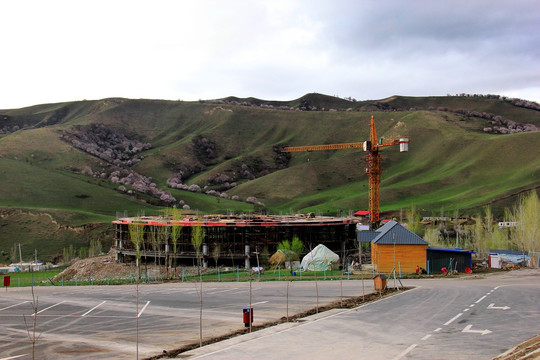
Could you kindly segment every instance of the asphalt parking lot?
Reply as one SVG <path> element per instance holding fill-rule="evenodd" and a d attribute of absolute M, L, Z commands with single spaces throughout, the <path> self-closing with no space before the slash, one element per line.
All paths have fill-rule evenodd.
<path fill-rule="evenodd" d="M 137 326 L 138 330 L 138 352 L 140 359 L 160 354 L 165 350 L 170 350 L 199 341 L 199 292 L 197 283 L 170 283 L 164 284 L 139 285 L 138 305 L 136 285 L 72 287 L 35 287 L 34 292 L 38 301 L 36 353 L 40 359 L 111 359 L 135 358 L 137 353 Z M 252 282 L 251 287 L 251 302 L 254 309 L 254 325 L 275 321 L 287 315 L 287 307 L 290 316 L 339 299 L 373 292 L 373 281 L 336 281 Z M 245 282 L 203 283 L 203 338 L 211 338 L 242 328 L 242 309 L 250 304 L 250 284 Z M 28 335 L 32 322 L 32 297 L 30 288 L 9 288 L 7 292 L 2 290 L 0 294 L 0 359 L 31 359 L 32 344 Z"/>
<path fill-rule="evenodd" d="M 435 359 L 452 360 L 489 360 L 539 333 L 540 311 L 538 304 L 540 293 L 540 269 L 524 269 L 519 271 L 503 272 L 490 276 L 476 275 L 468 277 L 413 280 L 403 280 L 404 285 L 416 288 L 351 309 L 337 309 L 306 318 L 301 322 L 287 323 L 183 353 L 178 357 L 193 359 L 222 359 L 251 360 L 255 357 L 259 360 L 282 358 L 303 359 L 338 359 L 401 360 L 410 359 L 431 360 Z"/>

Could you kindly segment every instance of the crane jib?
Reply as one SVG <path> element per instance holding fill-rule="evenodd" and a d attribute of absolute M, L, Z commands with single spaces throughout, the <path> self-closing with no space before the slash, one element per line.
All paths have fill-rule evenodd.
<path fill-rule="evenodd" d="M 368 167 L 365 172 L 368 174 L 369 186 L 369 208 L 370 216 L 369 220 L 372 228 L 377 227 L 380 221 L 379 212 L 379 192 L 380 176 L 382 172 L 381 159 L 379 152 L 379 148 L 399 145 L 401 152 L 408 152 L 409 137 L 402 137 L 398 139 L 385 139 L 377 137 L 374 119 L 374 116 L 371 116 L 370 134 L 370 140 L 362 142 L 334 144 L 288 147 L 283 148 L 280 152 L 291 152 L 332 150 L 360 148 L 369 153 L 366 158 Z"/>

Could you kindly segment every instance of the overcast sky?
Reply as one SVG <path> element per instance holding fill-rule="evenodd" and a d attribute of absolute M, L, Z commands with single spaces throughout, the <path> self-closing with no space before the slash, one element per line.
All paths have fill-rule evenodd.
<path fill-rule="evenodd" d="M 211 99 L 229 96 L 252 97 L 271 100 L 291 100 L 310 92 L 360 99 L 379 99 L 395 95 L 419 96 L 464 93 L 500 94 L 540 102 L 540 0 L 453 0 L 449 1 L 287 0 L 100 1 L 92 0 L 42 1 L 9 0 L 0 2 L 1 25 L 0 42 L 0 110 L 43 103 L 115 97 L 185 100 Z"/>

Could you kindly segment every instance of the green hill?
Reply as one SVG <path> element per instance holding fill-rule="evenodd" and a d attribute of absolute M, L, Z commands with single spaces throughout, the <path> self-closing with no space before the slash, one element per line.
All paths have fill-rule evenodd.
<path fill-rule="evenodd" d="M 368 187 L 363 150 L 346 150 L 283 154 L 279 150 L 282 145 L 309 145 L 364 141 L 369 137 L 369 118 L 374 114 L 379 137 L 388 138 L 408 136 L 411 141 L 407 154 L 393 147 L 383 149 L 383 172 L 381 180 L 381 211 L 398 211 L 414 204 L 427 215 L 442 209 L 474 212 L 483 205 L 493 203 L 497 214 L 510 204 L 518 193 L 540 186 L 540 131 L 518 132 L 515 127 L 522 123 L 540 126 L 540 112 L 499 98 L 470 96 L 425 97 L 419 98 L 395 96 L 384 100 L 357 101 L 318 94 L 308 94 L 298 99 L 286 102 L 233 98 L 194 102 L 150 100 L 110 99 L 38 105 L 22 109 L 0 110 L 0 210 L 5 216 L 0 217 L 0 248 L 6 261 L 13 242 L 22 242 L 14 226 L 27 217 L 23 238 L 30 239 L 26 251 L 32 254 L 35 244 L 46 240 L 41 223 L 32 221 L 32 217 L 40 216 L 65 226 L 55 243 L 68 245 L 77 237 L 79 248 L 97 236 L 105 242 L 110 240 L 110 227 L 70 230 L 90 224 L 108 224 L 118 214 L 157 213 L 166 206 L 189 207 L 186 211 L 217 212 L 241 212 L 258 211 L 264 207 L 271 213 L 308 212 L 334 214 L 367 208 Z M 492 123 L 495 115 L 503 119 L 510 134 L 498 134 L 483 131 L 496 126 Z M 183 187 L 199 185 L 201 193 L 167 187 L 175 177 Z M 46 258 L 58 257 L 62 247 L 44 246 Z M 174 201 L 164 201 L 163 193 L 174 197 Z M 15 220 L 13 209 L 20 209 Z"/>

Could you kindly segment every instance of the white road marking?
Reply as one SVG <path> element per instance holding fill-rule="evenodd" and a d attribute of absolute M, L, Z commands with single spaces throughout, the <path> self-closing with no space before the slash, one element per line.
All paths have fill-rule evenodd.
<path fill-rule="evenodd" d="M 102 302 L 91 309 L 82 315 L 83 318 L 85 316 L 97 308 L 105 303 L 107 301 L 104 301 Z"/>
<path fill-rule="evenodd" d="M 470 310 L 471 309 L 467 308 L 462 311 L 465 312 L 466 312 Z"/>
<path fill-rule="evenodd" d="M 57 306 L 65 302 L 65 301 L 66 300 L 62 301 L 54 305 L 53 305 L 41 310 L 42 311 L 37 312 L 37 314 L 41 314 L 40 313 L 52 308 Z"/>
<path fill-rule="evenodd" d="M 438 328 L 433 331 L 437 333 L 439 332 L 443 329 L 442 328 Z"/>
<path fill-rule="evenodd" d="M 236 290 L 238 288 L 233 288 L 231 289 L 227 289 L 218 291 L 206 292 L 207 295 L 211 295 L 227 292 Z"/>
<path fill-rule="evenodd" d="M 406 355 L 411 351 L 417 346 L 417 344 L 413 344 L 406 349 L 406 350 L 401 353 L 396 357 L 395 356 L 394 360 L 398 360 L 405 356 Z"/>
<path fill-rule="evenodd" d="M 23 355 L 19 355 L 5 358 L 1 358 L 0 360 L 7 360 L 14 359 L 24 356 L 28 355 L 26 354 L 21 354 Z"/>
<path fill-rule="evenodd" d="M 23 302 L 13 305 L 0 309 L 0 311 L 15 307 L 28 302 L 30 301 L 23 301 Z M 0 360 L 2 360 L 1 358 Z"/>
<path fill-rule="evenodd" d="M 454 321 L 458 318 L 464 314 L 462 313 L 460 313 L 445 323 L 444 324 L 445 326 L 448 325 Z"/>
<path fill-rule="evenodd" d="M 468 307 L 472 307 L 471 308 L 475 306 L 475 304 L 472 304 Z"/>
<path fill-rule="evenodd" d="M 246 341 L 259 341 L 264 338 L 287 332 L 298 328 L 299 327 L 309 326 L 324 320 L 338 316 L 347 313 L 360 310 L 361 308 L 399 296 L 407 292 L 402 292 L 394 295 L 389 296 L 389 297 L 376 300 L 370 303 L 366 303 L 355 308 L 344 310 L 325 317 L 322 317 L 315 320 L 298 325 L 296 327 L 286 328 L 285 329 L 256 338 L 247 339 Z M 224 348 L 219 349 L 211 352 L 195 356 L 192 360 L 204 358 L 219 353 L 229 350 L 237 346 L 240 346 L 244 343 L 237 343 Z M 421 288 L 420 286 L 408 291 L 409 292 L 414 291 Z"/>
<path fill-rule="evenodd" d="M 260 304 L 264 304 L 270 302 L 268 301 L 262 301 L 260 302 L 252 303 L 252 307 L 254 305 Z"/>
<path fill-rule="evenodd" d="M 431 338 L 432 334 L 428 334 L 424 336 L 421 340 L 427 340 L 430 336 Z"/>
<path fill-rule="evenodd" d="M 472 330 L 472 325 L 467 325 L 462 331 L 462 332 L 469 333 L 478 333 L 482 335 L 484 335 L 492 333 L 493 332 L 487 329 L 481 330 Z"/>
<path fill-rule="evenodd" d="M 140 317 L 146 308 L 150 303 L 152 301 L 147 301 L 147 302 L 141 310 L 137 316 L 138 317 Z"/>
<path fill-rule="evenodd" d="M 491 304 L 486 308 L 488 309 L 505 310 L 511 309 L 510 308 L 509 306 L 497 307 L 493 306 L 496 304 L 493 303 Z"/>
<path fill-rule="evenodd" d="M 477 304 L 482 301 L 482 300 L 486 298 L 487 295 L 486 295 L 482 297 L 475 302 L 475 304 Z"/>

